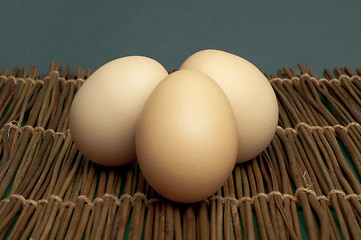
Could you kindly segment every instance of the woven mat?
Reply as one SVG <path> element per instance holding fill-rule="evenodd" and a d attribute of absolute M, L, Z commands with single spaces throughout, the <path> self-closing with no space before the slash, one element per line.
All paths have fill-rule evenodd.
<path fill-rule="evenodd" d="M 273 141 L 264 152 L 255 159 L 243 164 L 237 164 L 232 174 L 222 188 L 212 196 L 196 204 L 178 204 L 162 198 L 145 181 L 136 163 L 122 167 L 110 168 L 91 163 L 80 154 L 73 143 L 68 127 L 68 113 L 75 93 L 91 73 L 89 69 L 78 68 L 76 73 L 71 73 L 69 67 L 61 70 L 60 63 L 51 63 L 49 74 L 38 75 L 34 66 L 30 69 L 8 68 L 0 72 L 0 206 L 0 239 L 124 239 L 253 239 L 257 237 L 263 239 L 342 239 L 361 239 L 361 182 L 361 71 L 358 67 L 355 74 L 347 68 L 336 68 L 333 73 L 325 69 L 324 78 L 315 77 L 308 67 L 299 66 L 299 74 L 293 69 L 284 68 L 273 75 L 266 74 L 278 97 L 280 113 L 279 124 Z"/>

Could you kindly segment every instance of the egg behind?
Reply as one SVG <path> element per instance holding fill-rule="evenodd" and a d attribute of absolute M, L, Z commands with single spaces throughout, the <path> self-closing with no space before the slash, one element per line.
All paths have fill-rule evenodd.
<path fill-rule="evenodd" d="M 77 147 L 83 155 L 92 161 L 99 164 L 111 166 L 122 165 L 132 162 L 136 159 L 135 148 L 135 131 L 136 123 L 143 107 L 147 99 L 154 88 L 168 73 L 161 64 L 154 60 L 147 57 L 139 56 L 130 56 L 114 60 L 104 65 L 92 74 L 85 82 L 76 94 L 71 107 L 69 118 L 70 130 L 74 141 Z"/>
<path fill-rule="evenodd" d="M 196 70 L 208 75 L 218 83 L 226 94 L 232 106 L 237 122 L 239 141 L 238 163 L 247 161 L 257 156 L 266 148 L 273 138 L 278 124 L 278 106 L 277 99 L 272 87 L 267 79 L 264 75 L 258 68 L 248 61 L 240 57 L 230 53 L 218 50 L 209 49 L 200 51 L 195 53 L 185 60 L 180 69 L 191 69 Z"/>
<path fill-rule="evenodd" d="M 136 149 L 139 166 L 146 180 L 158 193 L 171 200 L 179 202 L 196 202 L 208 197 L 219 189 L 226 181 L 233 169 L 236 161 L 238 146 L 237 128 L 235 118 L 230 104 L 224 93 L 216 82 L 206 75 L 200 72 L 191 70 L 180 70 L 171 74 L 159 83 L 150 96 L 146 103 L 138 121 L 136 132 Z"/>

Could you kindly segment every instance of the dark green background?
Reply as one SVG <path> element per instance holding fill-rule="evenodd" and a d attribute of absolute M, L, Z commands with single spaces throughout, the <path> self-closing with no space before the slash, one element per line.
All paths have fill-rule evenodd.
<path fill-rule="evenodd" d="M 309 63 L 315 75 L 321 75 L 324 68 L 332 69 L 337 66 L 348 66 L 353 70 L 361 65 L 361 1 L 333 1 L 329 0 L 311 1 L 222 1 L 218 0 L 206 1 L 153 1 L 149 0 L 137 1 L 79 1 L 73 0 L 59 1 L 8 1 L 0 0 L 0 69 L 10 66 L 28 67 L 35 63 L 41 73 L 46 73 L 50 62 L 60 58 L 63 65 L 69 65 L 74 69 L 78 66 L 89 67 L 94 70 L 110 60 L 127 55 L 143 55 L 156 59 L 169 70 L 178 68 L 187 57 L 198 50 L 209 48 L 225 50 L 248 59 L 265 72 L 274 73 L 283 66 L 296 67 L 297 62 L 304 64 Z"/>

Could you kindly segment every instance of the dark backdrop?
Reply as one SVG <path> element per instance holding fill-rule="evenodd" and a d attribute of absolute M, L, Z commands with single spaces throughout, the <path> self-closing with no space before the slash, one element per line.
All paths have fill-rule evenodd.
<path fill-rule="evenodd" d="M 337 1 L 329 0 L 307 1 L 222 1 L 218 0 L 206 1 L 153 1 L 149 0 L 139 1 L 96 1 L 92 0 L 82 1 L 69 0 L 47 1 L 0 1 L 0 69 L 10 66 L 30 66 L 35 63 L 41 73 L 46 73 L 50 62 L 58 59 L 62 59 L 62 65 L 69 65 L 74 69 L 78 66 L 89 67 L 94 70 L 110 60 L 127 55 L 143 55 L 156 59 L 169 70 L 178 68 L 187 57 L 198 50 L 210 48 L 225 50 L 248 59 L 265 72 L 274 73 L 283 66 L 296 67 L 297 62 L 304 64 L 309 63 L 314 73 L 320 75 L 325 67 L 331 69 L 337 66 L 348 66 L 353 70 L 361 65 L 361 1 Z"/>

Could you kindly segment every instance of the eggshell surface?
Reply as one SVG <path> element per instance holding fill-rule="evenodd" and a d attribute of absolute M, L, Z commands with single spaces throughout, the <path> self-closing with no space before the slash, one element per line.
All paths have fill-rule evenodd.
<path fill-rule="evenodd" d="M 226 181 L 233 169 L 236 161 L 238 146 L 237 127 L 233 111 L 227 98 L 217 83 L 206 75 L 197 71 L 189 70 L 179 70 L 166 77 L 153 91 L 145 105 L 138 122 L 136 133 L 136 149 L 138 161 L 141 171 L 148 183 L 159 193 L 165 197 L 174 201 L 187 203 L 199 201 L 208 197 L 217 191 Z"/>
<path fill-rule="evenodd" d="M 239 163 L 247 161 L 259 155 L 269 144 L 274 136 L 278 122 L 278 108 L 277 99 L 272 87 L 267 79 L 261 71 L 250 62 L 240 57 L 230 53 L 218 50 L 210 50 L 200 51 L 190 56 L 182 65 L 179 69 L 193 69 L 204 73 L 216 81 L 221 87 L 226 94 L 232 106 L 237 122 L 239 142 L 239 146 L 237 162 Z"/>
<path fill-rule="evenodd" d="M 76 94 L 71 107 L 69 118 L 70 130 L 74 141 L 77 147 L 84 156 L 95 163 L 111 166 L 122 165 L 132 162 L 136 159 L 135 148 L 135 131 L 136 123 L 143 107 L 152 90 L 168 73 L 161 64 L 154 60 L 143 56 L 130 56 L 114 60 L 102 66 L 88 78 Z"/>

